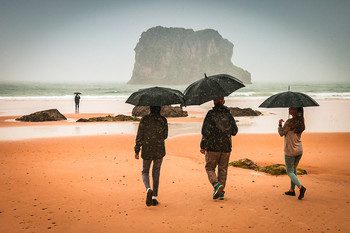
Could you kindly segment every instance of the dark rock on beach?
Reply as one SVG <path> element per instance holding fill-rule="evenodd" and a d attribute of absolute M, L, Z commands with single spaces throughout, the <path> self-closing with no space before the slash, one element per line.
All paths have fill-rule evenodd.
<path fill-rule="evenodd" d="M 187 111 L 184 111 L 181 107 L 175 106 L 162 106 L 160 114 L 165 117 L 187 117 L 188 115 Z M 142 117 L 149 114 L 150 112 L 150 110 L 148 106 L 135 106 L 132 111 L 132 114 L 133 116 Z"/>
<path fill-rule="evenodd" d="M 246 84 L 251 83 L 251 74 L 247 71 L 234 65 L 231 60 L 232 58 L 234 45 L 228 40 L 223 38 L 218 31 L 211 29 L 207 29 L 196 31 L 192 29 L 178 28 L 169 28 L 159 26 L 148 29 L 146 32 L 143 32 L 135 48 L 135 62 L 132 77 L 128 83 L 131 84 L 188 84 L 204 77 L 204 73 L 211 75 L 223 73 L 229 74 L 239 79 Z"/>
<path fill-rule="evenodd" d="M 236 107 L 230 107 L 230 112 L 233 116 L 237 117 L 248 116 L 258 116 L 262 114 L 260 111 L 257 111 L 250 108 L 243 108 L 243 109 Z"/>
<path fill-rule="evenodd" d="M 95 117 L 86 119 L 84 118 L 78 119 L 77 122 L 106 122 L 123 121 L 140 121 L 140 118 L 130 116 L 122 115 L 124 114 L 120 114 L 116 116 L 110 116 L 110 115 L 102 117 Z"/>
<path fill-rule="evenodd" d="M 282 175 L 287 174 L 286 171 L 285 165 L 283 164 L 275 164 L 262 167 L 257 164 L 253 161 L 247 158 L 243 159 L 241 159 L 236 161 L 230 162 L 229 165 L 236 167 L 253 170 L 266 173 L 273 175 Z M 297 174 L 299 175 L 303 175 L 307 174 L 307 171 L 303 169 L 299 168 L 297 168 Z"/>
<path fill-rule="evenodd" d="M 40 111 L 30 114 L 31 115 L 25 115 L 19 118 L 16 118 L 16 121 L 36 122 L 53 121 L 67 120 L 67 118 L 63 115 L 56 109 L 52 109 L 48 110 Z"/>
<path fill-rule="evenodd" d="M 257 170 L 257 172 L 260 168 L 260 166 L 258 165 L 253 161 L 247 158 L 243 159 L 242 159 L 235 161 L 231 162 L 229 165 L 236 167 L 238 167 L 246 169 Z"/>

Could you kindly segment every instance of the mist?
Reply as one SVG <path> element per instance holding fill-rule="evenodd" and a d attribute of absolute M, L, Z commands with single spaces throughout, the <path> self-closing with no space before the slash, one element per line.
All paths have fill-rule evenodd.
<path fill-rule="evenodd" d="M 142 33 L 148 29 L 155 26 L 191 28 L 197 30 L 210 28 L 216 30 L 225 38 L 234 44 L 232 63 L 251 72 L 253 82 L 341 82 L 350 81 L 350 40 L 349 17 L 350 1 L 273 1 L 176 1 L 105 1 L 99 2 L 90 0 L 60 1 L 40 1 L 32 0 L 12 1 L 0 0 L 0 81 L 39 82 L 126 82 L 131 78 L 134 62 L 134 49 Z"/>

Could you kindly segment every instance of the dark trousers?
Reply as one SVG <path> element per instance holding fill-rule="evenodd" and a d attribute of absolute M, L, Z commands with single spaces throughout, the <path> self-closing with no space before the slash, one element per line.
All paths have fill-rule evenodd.
<path fill-rule="evenodd" d="M 153 196 L 158 196 L 159 180 L 160 174 L 160 170 L 163 158 L 160 159 L 150 160 L 143 160 L 142 177 L 142 178 L 147 191 L 148 188 L 150 188 L 150 183 L 149 172 L 152 161 L 153 163 L 152 171 L 153 187 Z"/>
<path fill-rule="evenodd" d="M 79 112 L 79 103 L 75 103 L 75 112 Z"/>

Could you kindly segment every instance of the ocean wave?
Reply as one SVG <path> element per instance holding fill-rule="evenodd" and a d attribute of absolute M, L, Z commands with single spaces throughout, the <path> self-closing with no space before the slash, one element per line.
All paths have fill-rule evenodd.
<path fill-rule="evenodd" d="M 10 96 L 12 97 L 4 96 L 0 96 L 0 100 L 74 100 L 74 96 L 70 95 L 66 95 L 64 96 Z M 102 100 L 106 99 L 111 100 L 121 100 L 125 99 L 125 100 L 130 96 L 128 95 L 105 95 L 101 96 L 81 96 L 81 99 L 94 100 Z"/>
<path fill-rule="evenodd" d="M 317 99 L 326 99 L 333 98 L 337 99 L 335 98 L 346 99 L 350 99 L 350 92 L 337 93 L 333 92 L 331 93 L 304 93 L 306 94 Z"/>
<path fill-rule="evenodd" d="M 66 95 L 64 96 L 10 96 L 12 97 L 4 96 L 0 96 L 0 100 L 74 100 L 74 96 L 70 95 Z M 231 99 L 264 99 L 276 93 L 269 93 L 271 94 L 263 93 L 248 92 L 246 93 L 243 92 L 239 93 L 234 93 L 229 96 L 224 98 Z M 315 99 L 350 99 L 350 91 L 345 93 L 304 93 Z M 81 100 L 126 100 L 131 94 L 126 94 L 124 95 L 110 95 L 88 96 L 81 96 Z"/>

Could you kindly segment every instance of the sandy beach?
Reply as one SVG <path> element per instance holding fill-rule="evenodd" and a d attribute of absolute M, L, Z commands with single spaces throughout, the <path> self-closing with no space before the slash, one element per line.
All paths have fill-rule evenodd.
<path fill-rule="evenodd" d="M 16 105 L 11 111 L 5 112 L 11 102 L 2 103 L 0 110 L 0 128 L 1 132 L 0 149 L 0 232 L 282 232 L 350 232 L 350 156 L 348 148 L 350 143 L 350 132 L 348 128 L 349 100 L 323 100 L 320 108 L 308 108 L 306 114 L 306 120 L 311 127 L 302 135 L 304 154 L 299 166 L 309 173 L 299 178 L 307 190 L 305 198 L 301 201 L 294 197 L 285 196 L 284 192 L 288 190 L 290 182 L 288 176 L 274 176 L 233 167 L 229 167 L 225 201 L 211 199 L 212 191 L 204 167 L 204 158 L 199 152 L 200 131 L 201 123 L 206 112 L 210 108 L 210 104 L 189 108 L 189 118 L 169 118 L 169 131 L 174 131 L 166 141 L 167 154 L 162 165 L 159 195 L 160 206 L 148 208 L 145 204 L 146 193 L 141 178 L 141 160 L 134 160 L 133 151 L 137 123 L 78 123 L 74 120 L 78 118 L 120 113 L 117 111 L 106 111 L 110 106 L 98 106 L 98 112 L 92 110 L 92 104 L 80 114 L 74 114 L 64 102 L 62 112 L 71 121 L 34 123 L 17 122 L 12 120 L 22 114 L 24 109 L 33 110 L 35 105 Z M 286 111 L 279 109 L 272 110 L 258 109 L 264 111 L 265 116 L 258 118 L 238 119 L 239 133 L 233 140 L 233 149 L 230 161 L 248 157 L 260 165 L 284 163 L 283 152 L 283 138 L 279 137 L 276 131 L 276 119 L 285 116 Z M 229 105 L 256 108 L 258 101 L 243 101 L 228 102 Z M 122 113 L 130 113 L 132 107 L 118 103 L 117 108 Z M 29 133 L 34 136 L 20 137 L 6 135 L 7 132 L 15 132 L 19 135 Z M 69 127 L 80 127 L 79 132 L 72 134 Z M 62 134 L 54 134 L 62 127 L 68 127 Z M 333 118 L 332 122 L 328 125 L 324 123 L 325 118 Z M 41 110 L 47 106 L 41 103 L 36 109 Z M 107 131 L 100 133 L 96 133 L 100 127 Z M 329 106 L 335 106 L 329 114 Z M 123 124 L 127 128 L 118 131 Z M 106 130 L 114 127 L 116 131 Z"/>

